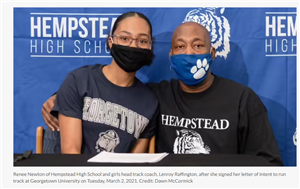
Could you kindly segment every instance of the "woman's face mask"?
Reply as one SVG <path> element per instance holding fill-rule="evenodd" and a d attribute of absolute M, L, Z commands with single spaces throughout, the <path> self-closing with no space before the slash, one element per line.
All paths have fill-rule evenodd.
<path fill-rule="evenodd" d="M 152 61 L 153 56 L 153 52 L 149 49 L 136 48 L 127 46 L 118 45 L 116 44 L 112 44 L 111 53 L 112 56 L 120 68 L 127 72 L 135 72 L 145 65 L 150 65 Z"/>

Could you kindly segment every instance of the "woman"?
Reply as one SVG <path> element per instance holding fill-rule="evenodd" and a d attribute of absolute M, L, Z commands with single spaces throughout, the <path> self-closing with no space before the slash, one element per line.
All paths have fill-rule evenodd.
<path fill-rule="evenodd" d="M 119 16 L 114 25 L 109 38 L 108 43 L 113 59 L 110 65 L 106 66 L 102 65 L 86 66 L 73 71 L 69 73 L 59 90 L 51 114 L 58 117 L 60 130 L 61 142 L 61 152 L 65 154 L 98 153 L 102 151 L 124 153 L 132 152 L 137 153 L 142 153 L 146 152 L 150 138 L 154 135 L 158 103 L 155 97 L 145 85 L 135 77 L 135 72 L 145 65 L 150 65 L 154 56 L 152 50 L 152 27 L 150 22 L 147 17 L 140 13 L 134 12 L 129 12 Z"/>

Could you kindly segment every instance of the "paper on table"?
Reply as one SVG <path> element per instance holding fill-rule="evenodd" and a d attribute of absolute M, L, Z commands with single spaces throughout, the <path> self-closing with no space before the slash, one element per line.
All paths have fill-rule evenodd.
<path fill-rule="evenodd" d="M 89 159 L 87 162 L 98 163 L 155 163 L 161 161 L 162 159 L 168 155 L 168 153 L 158 153 L 154 154 L 144 153 L 111 153 L 104 151 Z"/>

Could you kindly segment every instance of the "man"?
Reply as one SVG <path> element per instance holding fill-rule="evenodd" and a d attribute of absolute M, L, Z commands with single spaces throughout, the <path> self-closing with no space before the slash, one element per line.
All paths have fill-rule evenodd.
<path fill-rule="evenodd" d="M 204 27 L 196 23 L 190 22 L 181 25 L 175 30 L 172 39 L 172 48 L 170 51 L 170 59 L 172 67 L 178 76 L 179 80 L 164 81 L 158 84 L 149 84 L 149 86 L 156 95 L 159 101 L 160 113 L 156 135 L 156 152 L 165 152 L 179 154 L 248 154 L 262 157 L 274 165 L 283 165 L 278 148 L 277 143 L 268 119 L 268 115 L 265 107 L 257 95 L 249 88 L 240 84 L 224 78 L 219 77 L 211 73 L 210 67 L 215 57 L 216 51 L 212 48 L 209 33 Z M 43 116 L 48 126 L 53 129 L 58 128 L 55 119 L 51 121 L 49 113 L 54 103 L 54 97 L 52 97 L 43 105 Z"/>

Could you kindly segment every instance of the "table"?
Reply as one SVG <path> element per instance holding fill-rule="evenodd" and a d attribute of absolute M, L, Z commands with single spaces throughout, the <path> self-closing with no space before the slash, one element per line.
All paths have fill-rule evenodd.
<path fill-rule="evenodd" d="M 95 155 L 89 155 L 83 154 L 79 155 L 53 154 L 32 154 L 28 159 L 22 160 L 14 163 L 14 166 L 274 166 L 268 162 L 264 159 L 260 157 L 247 155 L 198 155 L 184 154 L 180 155 L 170 154 L 158 163 L 134 163 L 136 164 L 128 163 L 88 163 L 87 160 Z M 15 158 L 22 154 L 14 154 L 14 158 Z"/>

